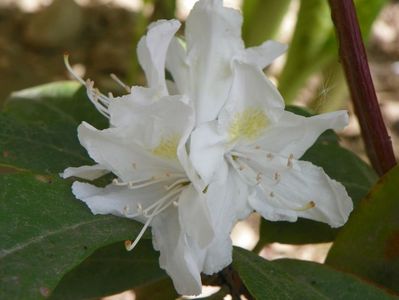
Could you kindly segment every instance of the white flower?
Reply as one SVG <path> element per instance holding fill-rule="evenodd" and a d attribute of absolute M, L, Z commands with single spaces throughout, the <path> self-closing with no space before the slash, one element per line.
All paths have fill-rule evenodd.
<path fill-rule="evenodd" d="M 268 41 L 257 47 L 245 49 L 241 36 L 242 15 L 235 9 L 223 7 L 223 0 L 202 0 L 197 2 L 187 18 L 185 29 L 185 41 L 173 38 L 167 54 L 166 65 L 174 80 L 175 84 L 174 92 L 178 94 L 186 94 L 194 104 L 197 124 L 214 120 L 227 99 L 231 85 L 234 66 L 233 61 L 238 59 L 263 69 L 286 50 L 285 45 L 272 41 Z"/>
<path fill-rule="evenodd" d="M 154 248 L 160 251 L 160 266 L 166 270 L 173 280 L 176 290 L 182 294 L 198 294 L 202 291 L 200 274 L 207 265 L 207 248 L 214 238 L 214 234 L 205 197 L 202 192 L 205 187 L 191 167 L 186 150 L 186 142 L 194 126 L 194 113 L 185 96 L 177 95 L 169 97 L 164 77 L 164 60 L 170 39 L 181 24 L 176 21 L 161 21 L 152 25 L 147 35 L 141 39 L 138 49 L 140 60 L 146 72 L 149 88 L 133 87 L 129 94 L 121 97 L 105 96 L 95 89 L 90 81 L 85 82 L 74 74 L 66 58 L 66 65 L 73 75 L 87 87 L 89 97 L 101 113 L 110 120 L 110 129 L 98 130 L 84 122 L 78 128 L 78 139 L 98 165 L 67 168 L 61 176 L 66 177 L 74 176 L 91 180 L 110 172 L 116 176 L 112 183 L 104 188 L 97 187 L 87 183 L 75 182 L 72 187 L 75 196 L 87 204 L 94 214 L 110 214 L 134 219 L 144 223 L 144 227 L 134 242 L 128 241 L 126 245 L 128 250 L 132 250 L 149 226 L 152 230 Z M 122 86 L 126 86 L 115 77 Z"/>
<path fill-rule="evenodd" d="M 149 226 L 152 230 L 154 248 L 160 251 L 160 265 L 172 278 L 177 291 L 182 294 L 199 294 L 201 290 L 200 273 L 213 274 L 232 262 L 230 232 L 237 220 L 244 218 L 254 210 L 260 212 L 266 219 L 295 221 L 299 216 L 325 222 L 333 226 L 340 226 L 345 222 L 353 205 L 343 186 L 328 177 L 321 169 L 309 163 L 298 160 L 324 130 L 331 128 L 340 128 L 347 123 L 346 112 L 340 112 L 308 118 L 304 118 L 284 111 L 284 104 L 277 90 L 264 76 L 262 70 L 287 48 L 279 43 L 269 41 L 258 47 L 245 49 L 240 34 L 242 19 L 237 11 L 223 7 L 222 0 L 199 0 L 187 19 L 184 42 L 174 36 L 181 24 L 175 20 L 161 20 L 150 25 L 147 35 L 140 40 L 137 50 L 139 62 L 145 72 L 148 87 L 127 87 L 115 75 L 111 76 L 129 92 L 120 98 L 101 94 L 90 80 L 86 82 L 76 76 L 66 60 L 67 69 L 87 88 L 88 96 L 99 112 L 109 119 L 110 129 L 99 130 L 84 122 L 78 128 L 79 139 L 97 165 L 73 167 L 64 170 L 63 177 L 73 176 L 93 180 L 107 173 L 115 174 L 114 182 L 103 188 L 75 181 L 72 188 L 76 197 L 86 203 L 94 214 L 112 214 L 137 220 L 145 224 L 134 242 L 128 241 L 126 247 L 131 251 Z M 165 64 L 173 78 L 174 82 L 165 81 Z"/>
<path fill-rule="evenodd" d="M 190 157 L 201 178 L 207 183 L 223 186 L 227 189 L 234 189 L 236 184 L 231 178 L 236 176 L 249 187 L 249 197 L 243 199 L 251 208 L 257 211 L 266 219 L 273 221 L 281 220 L 296 221 L 299 216 L 327 223 L 333 227 L 342 226 L 346 221 L 353 205 L 343 185 L 328 177 L 322 169 L 308 162 L 298 160 L 324 130 L 331 128 L 336 129 L 343 128 L 347 123 L 347 112 L 341 111 L 307 118 L 285 111 L 283 101 L 277 90 L 261 71 L 246 63 L 237 61 L 235 67 L 233 83 L 226 103 L 217 120 L 202 124 L 191 135 Z"/>

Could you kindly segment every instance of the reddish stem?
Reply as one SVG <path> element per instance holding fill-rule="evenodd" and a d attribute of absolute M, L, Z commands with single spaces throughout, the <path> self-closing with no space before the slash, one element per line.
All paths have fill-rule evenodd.
<path fill-rule="evenodd" d="M 369 69 L 365 48 L 363 43 L 354 5 L 352 0 L 329 0 L 329 3 L 339 45 L 339 51 L 354 106 L 355 112 L 359 121 L 363 138 L 368 156 L 374 168 L 379 175 L 383 175 L 389 170 L 396 165 L 392 144 L 382 117 Z"/>

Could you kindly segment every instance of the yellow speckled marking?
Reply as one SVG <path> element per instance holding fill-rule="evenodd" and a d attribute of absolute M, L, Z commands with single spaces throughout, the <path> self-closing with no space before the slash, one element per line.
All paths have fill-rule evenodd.
<path fill-rule="evenodd" d="M 263 111 L 253 108 L 249 108 L 241 112 L 237 112 L 234 117 L 229 131 L 229 138 L 232 143 L 240 138 L 254 139 L 261 135 L 264 129 L 268 126 L 269 122 L 267 117 Z"/>
<path fill-rule="evenodd" d="M 177 159 L 177 149 L 179 142 L 180 138 L 178 135 L 174 135 L 168 138 L 162 138 L 158 146 L 153 149 L 152 148 L 152 153 L 157 156 L 162 158 L 171 159 Z"/>

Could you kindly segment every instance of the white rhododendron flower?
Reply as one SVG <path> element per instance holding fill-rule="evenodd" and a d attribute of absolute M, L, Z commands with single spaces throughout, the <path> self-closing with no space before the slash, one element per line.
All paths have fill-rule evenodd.
<path fill-rule="evenodd" d="M 325 222 L 334 227 L 343 225 L 352 209 L 352 203 L 343 186 L 326 175 L 322 169 L 299 159 L 324 130 L 341 128 L 347 124 L 347 112 L 339 112 L 306 118 L 285 111 L 283 100 L 275 87 L 261 71 L 287 48 L 276 42 L 268 41 L 258 47 L 245 49 L 241 36 L 242 18 L 238 11 L 223 7 L 222 0 L 199 0 L 188 17 L 185 30 L 185 41 L 174 36 L 181 24 L 175 20 L 161 20 L 150 25 L 147 33 L 139 42 L 137 50 L 139 63 L 145 71 L 148 87 L 127 87 L 115 75 L 111 76 L 127 90 L 128 94 L 121 97 L 101 94 L 89 80 L 85 82 L 75 74 L 66 59 L 67 69 L 87 88 L 88 96 L 99 112 L 109 119 L 109 128 L 100 131 L 84 121 L 78 128 L 79 140 L 96 164 L 92 166 L 70 167 L 61 175 L 65 178 L 73 176 L 93 180 L 107 173 L 115 175 L 113 181 L 105 187 L 97 187 L 88 183 L 74 182 L 72 188 L 74 195 L 87 204 L 94 214 L 111 214 L 136 220 L 145 224 L 134 241 L 126 241 L 127 250 L 133 249 L 148 227 L 152 230 L 154 248 L 160 251 L 160 265 L 171 277 L 178 292 L 182 294 L 199 294 L 201 290 L 201 272 L 212 275 L 232 263 L 232 244 L 230 233 L 237 220 L 243 219 L 256 209 L 267 220 L 282 220 L 295 221 L 299 216 Z M 174 82 L 165 80 L 165 70 L 169 70 Z"/>
<path fill-rule="evenodd" d="M 243 62 L 236 62 L 233 83 L 229 93 L 228 100 L 216 120 L 205 123 L 196 128 L 191 136 L 190 156 L 196 169 L 205 183 L 211 183 L 215 178 L 229 189 L 228 173 L 233 171 L 249 188 L 247 202 L 250 207 L 258 212 L 266 219 L 273 221 L 283 220 L 288 221 L 296 221 L 299 216 L 327 223 L 333 227 L 343 226 L 354 206 L 343 185 L 328 177 L 322 169 L 309 162 L 298 160 L 323 132 L 328 129 L 340 129 L 348 124 L 348 116 L 345 110 L 306 118 L 284 110 L 284 103 L 277 90 L 261 71 Z"/>
<path fill-rule="evenodd" d="M 197 2 L 187 18 L 185 26 L 185 41 L 173 37 L 167 56 L 166 63 L 167 70 L 171 73 L 175 83 L 174 93 L 188 95 L 195 108 L 196 122 L 198 124 L 215 119 L 226 100 L 231 86 L 234 66 L 233 61 L 237 59 L 263 69 L 286 50 L 286 46 L 275 41 L 268 41 L 257 47 L 245 49 L 241 36 L 242 16 L 238 11 L 231 8 L 223 7 L 223 0 L 205 0 Z"/>
<path fill-rule="evenodd" d="M 127 241 L 127 250 L 132 250 L 148 227 L 152 228 L 154 247 L 161 252 L 160 265 L 172 278 L 177 291 L 182 294 L 198 294 L 202 291 L 200 274 L 204 268 L 213 268 L 211 260 L 207 260 L 208 253 L 207 247 L 214 238 L 214 234 L 205 197 L 202 192 L 204 188 L 190 165 L 185 146 L 194 125 L 194 114 L 192 108 L 184 95 L 168 96 L 164 75 L 164 60 L 170 39 L 181 24 L 174 20 L 156 22 L 151 26 L 147 35 L 141 39 L 138 49 L 141 62 L 146 61 L 145 70 L 149 84 L 148 88 L 134 87 L 128 95 L 120 97 L 105 96 L 95 89 L 90 81 L 85 82 L 74 73 L 66 58 L 66 64 L 71 73 L 87 87 L 89 97 L 99 111 L 110 120 L 110 129 L 98 130 L 84 122 L 78 128 L 78 138 L 97 165 L 92 166 L 72 167 L 65 170 L 62 176 L 67 177 L 73 176 L 93 180 L 111 171 L 116 177 L 111 184 L 102 189 L 86 183 L 75 182 L 72 187 L 75 196 L 87 204 L 94 214 L 112 214 L 137 220 L 145 224 L 142 230 L 134 242 Z M 151 52 L 160 47 L 157 53 Z"/>

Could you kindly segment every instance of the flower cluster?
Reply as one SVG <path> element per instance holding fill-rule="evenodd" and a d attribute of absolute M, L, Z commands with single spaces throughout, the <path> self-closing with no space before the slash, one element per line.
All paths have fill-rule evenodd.
<path fill-rule="evenodd" d="M 172 278 L 177 291 L 182 294 L 198 294 L 202 291 L 200 273 L 214 274 L 232 262 L 232 244 L 230 233 L 235 223 L 255 210 L 268 220 L 296 221 L 298 216 L 324 222 L 333 227 L 344 225 L 352 208 L 352 203 L 343 185 L 329 178 L 321 168 L 299 159 L 325 129 L 342 129 L 347 123 L 347 112 L 341 111 L 307 118 L 285 111 L 283 99 L 273 84 L 267 79 L 262 70 L 286 50 L 286 46 L 270 40 L 257 47 L 245 49 L 241 36 L 242 16 L 235 10 L 223 7 L 222 0 L 202 0 L 197 2 L 187 19 L 184 38 L 174 37 L 181 24 L 176 20 L 161 20 L 150 25 L 146 36 L 142 37 L 137 48 L 139 62 L 145 72 L 148 87 L 127 87 L 128 94 L 121 97 L 101 94 L 90 81 L 86 82 L 76 76 L 87 88 L 88 96 L 100 113 L 109 119 L 109 128 L 100 131 L 84 121 L 78 128 L 78 138 L 97 165 L 73 167 L 64 170 L 63 177 L 73 176 L 91 180 L 111 172 L 116 178 L 104 188 L 81 182 L 74 182 L 72 188 L 74 195 L 87 204 L 94 214 L 111 214 L 137 220 L 145 225 L 136 240 L 126 242 L 127 250 L 133 249 L 147 228 L 151 226 L 154 248 L 160 252 L 159 264 Z M 165 69 L 172 75 L 173 81 L 165 80 Z M 66 60 L 68 69 L 73 72 Z"/>

